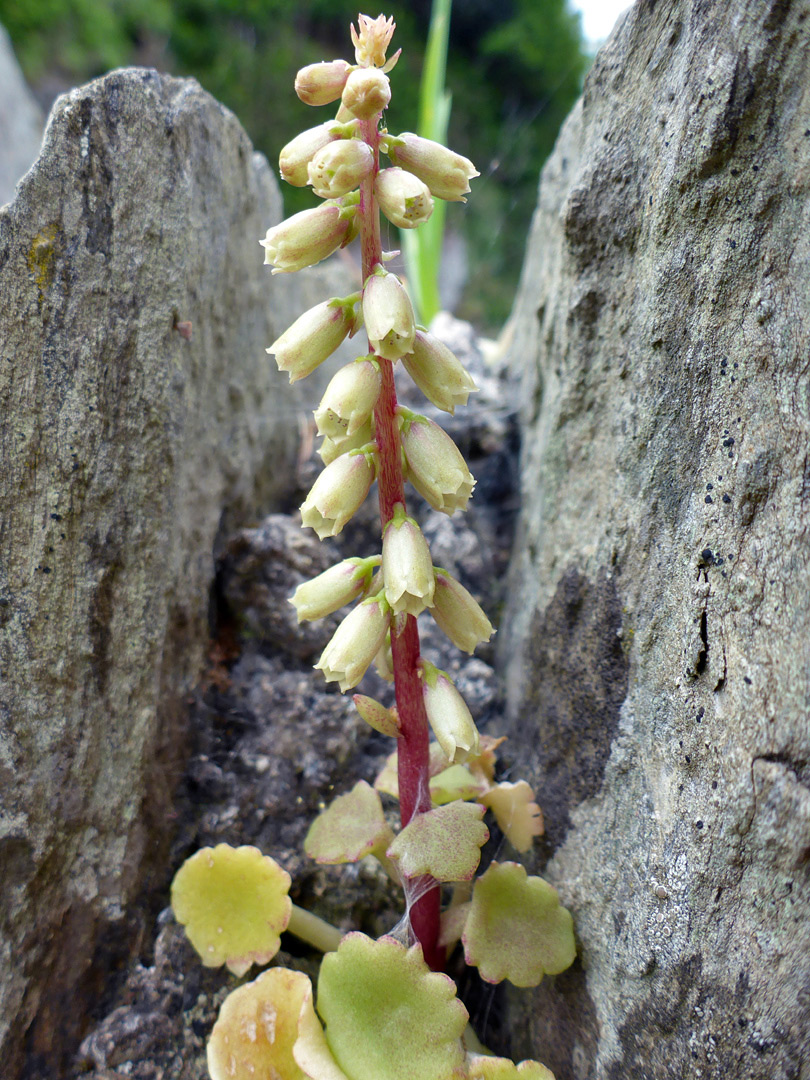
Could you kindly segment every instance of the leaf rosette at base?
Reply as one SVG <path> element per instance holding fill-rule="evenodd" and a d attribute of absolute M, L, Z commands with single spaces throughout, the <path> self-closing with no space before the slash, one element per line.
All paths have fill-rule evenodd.
<path fill-rule="evenodd" d="M 237 976 L 243 975 L 251 965 L 267 963 L 279 950 L 281 933 L 288 926 L 292 905 L 288 894 L 291 878 L 273 859 L 251 846 L 233 848 L 225 843 L 212 848 L 203 848 L 185 862 L 175 876 L 171 890 L 171 904 L 177 921 L 184 925 L 186 934 L 201 958 L 204 966 L 215 967 L 224 964 Z"/>

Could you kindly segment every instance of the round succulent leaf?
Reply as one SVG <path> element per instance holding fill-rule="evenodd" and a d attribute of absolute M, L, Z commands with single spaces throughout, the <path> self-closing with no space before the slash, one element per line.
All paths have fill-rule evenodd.
<path fill-rule="evenodd" d="M 232 973 L 240 977 L 254 964 L 265 964 L 277 953 L 280 943 L 280 935 L 289 922 L 292 905 L 288 894 L 291 878 L 273 859 L 251 846 L 232 847 L 223 843 L 213 848 L 203 848 L 185 862 L 176 874 L 171 887 L 171 904 L 177 921 L 182 924 L 191 943 L 207 967 L 226 965 Z"/>
<path fill-rule="evenodd" d="M 534 800 L 536 794 L 527 782 L 522 780 L 515 783 L 503 782 L 493 787 L 481 796 L 481 800 L 493 813 L 499 826 L 516 850 L 523 853 L 530 851 L 534 838 L 543 835 L 544 828 L 542 812 Z"/>
<path fill-rule="evenodd" d="M 389 847 L 387 855 L 396 861 L 400 872 L 404 877 L 411 878 L 427 875 L 444 882 L 472 880 L 480 861 L 480 850 L 489 837 L 489 832 L 482 820 L 485 810 L 481 804 L 456 801 L 436 809 L 414 816 Z"/>
<path fill-rule="evenodd" d="M 271 1077 L 278 1080 L 308 1080 L 293 1058 L 293 1047 L 298 1035 L 299 1014 L 306 994 L 311 995 L 311 984 L 307 975 L 279 967 L 264 972 L 255 980 L 231 992 L 224 1001 L 208 1042 L 207 1063 L 211 1080 L 254 1080 L 258 1077 Z"/>
<path fill-rule="evenodd" d="M 304 849 L 307 855 L 322 864 L 338 864 L 357 861 L 377 849 L 384 851 L 393 836 L 393 832 L 385 819 L 379 793 L 365 781 L 359 781 L 350 792 L 336 798 L 327 809 L 314 820 L 305 838 Z"/>
<path fill-rule="evenodd" d="M 434 805 L 439 806 L 458 800 L 475 800 L 481 798 L 485 793 L 488 786 L 475 778 L 466 766 L 456 763 L 430 779 L 429 784 L 431 798 Z"/>
<path fill-rule="evenodd" d="M 529 1060 L 524 1061 L 517 1065 L 509 1059 L 480 1055 L 470 1055 L 468 1059 L 468 1080 L 555 1080 L 554 1075 L 547 1067 L 535 1061 Z"/>
<path fill-rule="evenodd" d="M 463 1074 L 464 1054 L 461 1038 L 469 1018 L 466 1010 L 457 998 L 455 985 L 447 976 L 429 971 L 418 945 L 408 949 L 390 937 L 375 941 L 357 932 L 345 936 L 338 950 L 324 957 L 318 982 L 317 1009 L 326 1026 L 326 1038 L 336 1063 L 350 1080 L 457 1080 Z"/>
<path fill-rule="evenodd" d="M 350 1080 L 339 1067 L 333 1057 L 322 1026 L 315 1012 L 311 987 L 302 1003 L 298 1025 L 298 1038 L 293 1049 L 294 1058 L 309 1080 Z"/>
<path fill-rule="evenodd" d="M 538 986 L 544 974 L 558 974 L 573 963 L 575 952 L 572 915 L 560 904 L 556 890 L 540 877 L 528 876 L 524 867 L 513 862 L 493 863 L 474 885 L 471 907 L 462 938 L 467 963 L 478 967 L 481 976 L 486 982 L 497 983 L 507 979 L 517 987 Z"/>

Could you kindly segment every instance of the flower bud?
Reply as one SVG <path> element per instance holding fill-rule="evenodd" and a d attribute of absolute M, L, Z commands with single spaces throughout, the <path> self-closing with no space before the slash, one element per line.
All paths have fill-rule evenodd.
<path fill-rule="evenodd" d="M 291 383 L 307 376 L 339 347 L 348 334 L 353 332 L 355 324 L 355 304 L 359 299 L 359 293 L 344 299 L 335 298 L 324 302 L 302 314 L 266 351 L 275 357 L 279 370 L 289 372 Z"/>
<path fill-rule="evenodd" d="M 374 662 L 375 669 L 378 675 L 387 682 L 394 683 L 393 659 L 390 638 L 388 633 L 378 653 L 375 655 Z"/>
<path fill-rule="evenodd" d="M 329 121 L 301 133 L 283 147 L 279 159 L 280 176 L 291 185 L 298 187 L 306 186 L 308 182 L 308 164 L 319 151 L 340 137 L 340 126 L 333 121 Z"/>
<path fill-rule="evenodd" d="M 299 623 L 323 618 L 357 598 L 368 589 L 374 569 L 379 564 L 380 558 L 376 556 L 365 559 L 350 558 L 330 568 L 313 579 L 298 586 L 289 602 L 296 608 Z"/>
<path fill-rule="evenodd" d="M 408 479 L 414 487 L 434 508 L 450 515 L 457 509 L 466 510 L 475 482 L 462 456 L 450 437 L 436 424 L 424 417 L 418 416 L 399 406 L 398 411 L 403 418 L 401 439 L 408 469 Z"/>
<path fill-rule="evenodd" d="M 433 211 L 433 200 L 429 189 L 416 175 L 399 168 L 388 168 L 379 172 L 375 180 L 375 193 L 381 209 L 388 219 L 399 228 L 415 228 L 429 219 Z"/>
<path fill-rule="evenodd" d="M 415 332 L 415 323 L 412 304 L 404 287 L 396 276 L 379 267 L 367 278 L 363 292 L 362 309 L 367 335 L 372 348 L 382 357 L 394 361 L 412 350 Z"/>
<path fill-rule="evenodd" d="M 341 622 L 315 667 L 322 670 L 327 681 L 337 681 L 344 692 L 358 684 L 382 645 L 389 627 L 388 605 L 381 595 L 362 602 Z"/>
<path fill-rule="evenodd" d="M 317 152 L 308 165 L 308 181 L 312 186 L 315 194 L 322 198 L 335 198 L 346 194 L 358 186 L 371 171 L 374 165 L 374 153 L 367 143 L 359 139 L 348 139 L 329 143 Z"/>
<path fill-rule="evenodd" d="M 295 80 L 295 92 L 304 103 L 312 106 L 325 105 L 340 97 L 352 66 L 346 61 L 339 58 L 330 62 L 322 62 L 309 65 L 299 70 Z"/>
<path fill-rule="evenodd" d="M 396 708 L 388 708 L 369 696 L 356 694 L 353 697 L 353 702 L 360 717 L 374 729 L 388 737 L 399 738 L 401 734 Z"/>
<path fill-rule="evenodd" d="M 382 552 L 382 571 L 386 598 L 394 614 L 405 613 L 416 616 L 433 603 L 435 581 L 432 561 L 428 545 L 417 523 L 411 518 L 406 516 L 402 504 L 397 504 L 393 517 L 385 527 Z"/>
<path fill-rule="evenodd" d="M 451 764 L 460 764 L 477 755 L 479 748 L 479 734 L 467 705 L 447 674 L 426 661 L 420 661 L 424 701 L 428 719 L 438 742 Z"/>
<path fill-rule="evenodd" d="M 352 435 L 339 438 L 324 437 L 318 453 L 325 465 L 331 464 L 336 458 L 353 450 L 361 448 L 372 442 L 374 437 L 371 420 L 370 419 Z"/>
<path fill-rule="evenodd" d="M 393 163 L 416 175 L 427 185 L 433 195 L 448 201 L 467 201 L 462 196 L 470 191 L 469 180 L 479 174 L 470 160 L 431 140 L 406 132 L 397 137 L 387 138 L 384 149 Z"/>
<path fill-rule="evenodd" d="M 390 83 L 388 77 L 376 67 L 364 67 L 353 70 L 344 84 L 341 100 L 344 106 L 358 119 L 369 119 L 382 112 L 387 106 L 391 97 Z"/>
<path fill-rule="evenodd" d="M 361 452 L 353 452 L 338 457 L 319 475 L 301 508 L 303 525 L 314 529 L 320 539 L 338 534 L 364 501 L 374 479 L 374 467 L 369 461 L 369 456 Z"/>
<path fill-rule="evenodd" d="M 273 273 L 294 272 L 319 262 L 330 255 L 347 241 L 350 235 L 350 229 L 356 210 L 355 206 L 344 208 L 329 202 L 313 209 L 301 211 L 267 231 L 266 238 L 260 242 L 265 249 L 265 263 L 274 265 Z"/>
<path fill-rule="evenodd" d="M 473 379 L 450 349 L 440 341 L 425 331 L 416 329 L 412 352 L 403 358 L 403 364 L 416 385 L 436 407 L 453 414 L 457 405 L 466 406 L 469 393 L 478 392 Z"/>
<path fill-rule="evenodd" d="M 474 652 L 475 647 L 481 642 L 488 641 L 494 631 L 492 626 L 486 615 L 470 593 L 445 570 L 437 569 L 435 575 L 434 605 L 431 609 L 431 613 L 438 626 L 457 647 L 470 654 Z"/>
<path fill-rule="evenodd" d="M 354 435 L 367 422 L 373 411 L 381 388 L 381 378 L 379 365 L 373 358 L 360 359 L 338 370 L 327 387 L 319 407 L 314 414 L 319 434 L 324 435 L 335 441 Z"/>

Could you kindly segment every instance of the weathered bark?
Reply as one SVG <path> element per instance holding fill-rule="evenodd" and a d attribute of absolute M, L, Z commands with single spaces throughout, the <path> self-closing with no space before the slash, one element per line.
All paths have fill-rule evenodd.
<path fill-rule="evenodd" d="M 582 958 L 570 972 L 513 1001 L 516 1056 L 540 1055 L 562 1080 L 695 1077 L 791 1080 L 810 1076 L 810 368 L 810 11 L 806 0 L 638 0 L 599 55 L 543 175 L 513 329 L 513 351 L 524 377 L 523 512 L 511 579 L 510 617 L 501 635 L 513 756 L 531 762 L 546 818 L 545 871 L 574 913 Z"/>
<path fill-rule="evenodd" d="M 63 1061 L 87 1026 L 87 997 L 111 960 L 136 948 L 143 928 L 126 908 L 148 882 L 159 887 L 172 870 L 164 860 L 172 822 L 171 795 L 180 767 L 187 694 L 199 675 L 207 640 L 207 610 L 217 534 L 271 508 L 295 487 L 296 398 L 264 350 L 293 317 L 331 292 L 323 272 L 277 283 L 272 307 L 258 239 L 282 216 L 277 183 L 234 117 L 192 82 L 136 70 L 117 72 L 59 99 L 50 120 L 41 156 L 0 216 L 0 394 L 3 420 L 0 438 L 0 793 L 0 876 L 2 880 L 0 967 L 0 1058 L 4 1075 L 63 1076 Z"/>

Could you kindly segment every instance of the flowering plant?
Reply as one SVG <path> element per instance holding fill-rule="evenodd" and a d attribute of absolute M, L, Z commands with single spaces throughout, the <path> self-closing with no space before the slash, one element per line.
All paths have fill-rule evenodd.
<path fill-rule="evenodd" d="M 426 538 L 406 508 L 405 481 L 436 509 L 449 515 L 466 508 L 476 483 L 462 455 L 441 426 L 397 404 L 393 369 L 398 360 L 432 404 L 452 414 L 476 386 L 454 354 L 415 322 L 411 301 L 400 279 L 385 269 L 380 237 L 379 210 L 400 228 L 413 228 L 430 218 L 435 199 L 462 200 L 477 173 L 471 162 L 437 143 L 408 133 L 393 137 L 381 124 L 391 93 L 388 76 L 400 54 L 387 58 L 394 20 L 361 16 L 352 32 L 356 63 L 339 60 L 305 67 L 296 78 L 296 92 L 307 105 L 341 102 L 336 118 L 295 138 L 281 153 L 281 175 L 294 185 L 310 184 L 323 203 L 268 230 L 262 245 L 275 274 L 310 266 L 359 236 L 364 287 L 351 297 L 331 299 L 303 314 L 268 350 L 293 381 L 309 374 L 347 338 L 365 326 L 368 350 L 334 375 L 315 414 L 326 466 L 301 507 L 302 522 L 322 538 L 339 535 L 377 480 L 382 538 L 381 555 L 344 560 L 298 588 L 291 600 L 300 621 L 321 618 L 354 603 L 315 665 L 344 692 L 357 686 L 373 662 L 394 676 L 395 707 L 359 694 L 353 697 L 359 716 L 397 744 L 374 787 L 361 780 L 313 821 L 304 851 L 320 863 L 339 864 L 374 855 L 406 894 L 404 931 L 375 941 L 359 933 L 342 934 L 289 901 L 290 878 L 274 861 L 253 847 L 202 849 L 183 865 L 172 883 L 172 906 L 206 965 L 226 964 L 237 975 L 275 956 L 282 931 L 291 931 L 325 952 L 315 997 L 307 975 L 272 967 L 227 997 L 207 1047 L 211 1080 L 241 1080 L 261 1076 L 292 1080 L 549 1080 L 550 1072 L 537 1062 L 514 1063 L 488 1054 L 476 1039 L 452 981 L 443 972 L 449 951 L 459 941 L 484 980 L 530 986 L 566 968 L 574 958 L 572 920 L 552 887 L 514 862 L 495 863 L 471 886 L 489 832 L 482 818 L 490 811 L 514 849 L 526 853 L 543 825 L 529 784 L 494 782 L 497 740 L 479 733 L 468 707 L 449 676 L 421 656 L 417 618 L 427 611 L 455 646 L 470 653 L 494 631 L 474 597 L 445 570 L 434 566 Z M 400 800 L 401 830 L 395 835 L 383 812 L 381 792 Z M 455 888 L 450 908 L 440 914 L 441 887 L 445 882 Z M 394 166 L 380 168 L 380 153 L 388 154 Z"/>

